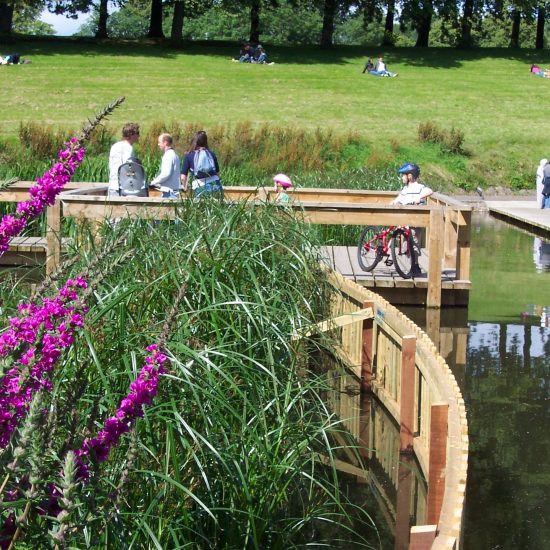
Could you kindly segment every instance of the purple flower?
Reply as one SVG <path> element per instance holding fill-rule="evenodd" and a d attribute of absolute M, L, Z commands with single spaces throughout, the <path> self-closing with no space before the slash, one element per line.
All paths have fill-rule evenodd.
<path fill-rule="evenodd" d="M 94 438 L 86 439 L 80 449 L 75 452 L 82 474 L 81 479 L 87 479 L 89 471 L 85 461 L 94 460 L 101 463 L 107 459 L 111 448 L 115 447 L 123 434 L 129 431 L 134 420 L 139 417 L 143 416 L 143 406 L 151 404 L 157 392 L 158 378 L 164 371 L 164 364 L 167 360 L 167 356 L 159 351 L 159 346 L 154 344 L 145 348 L 152 354 L 145 357 L 145 364 L 142 368 L 137 379 L 130 384 L 130 392 L 121 402 L 114 416 L 109 417 L 105 422 L 103 427 Z"/>

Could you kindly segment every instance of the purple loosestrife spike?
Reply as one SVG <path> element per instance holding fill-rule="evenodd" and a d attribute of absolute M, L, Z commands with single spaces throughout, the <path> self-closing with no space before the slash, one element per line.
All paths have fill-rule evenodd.
<path fill-rule="evenodd" d="M 89 472 L 89 468 L 86 462 L 92 460 L 103 463 L 108 457 L 110 450 L 117 445 L 121 436 L 129 431 L 134 420 L 139 417 L 143 416 L 143 407 L 151 404 L 157 392 L 158 378 L 164 371 L 164 364 L 167 360 L 167 356 L 160 351 L 158 345 L 152 344 L 145 349 L 151 354 L 145 357 L 145 363 L 135 381 L 130 384 L 130 392 L 121 402 L 114 416 L 110 417 L 105 421 L 103 429 L 99 431 L 96 437 L 85 440 L 81 448 L 74 453 L 77 458 L 78 470 L 80 479 L 87 479 Z"/>
<path fill-rule="evenodd" d="M 86 306 L 79 298 L 77 290 L 88 288 L 86 283 L 81 277 L 74 279 L 69 279 L 61 289 L 56 297 L 43 299 L 42 305 L 32 304 L 23 304 L 18 307 L 20 316 L 10 319 L 10 328 L 0 335 L 0 356 L 4 357 L 10 353 L 20 357 L 0 380 L 0 449 L 9 443 L 11 435 L 21 417 L 25 415 L 35 393 L 41 389 L 51 390 L 50 374 L 63 351 L 72 345 L 75 331 L 83 325 L 83 317 L 81 313 L 87 310 Z"/>

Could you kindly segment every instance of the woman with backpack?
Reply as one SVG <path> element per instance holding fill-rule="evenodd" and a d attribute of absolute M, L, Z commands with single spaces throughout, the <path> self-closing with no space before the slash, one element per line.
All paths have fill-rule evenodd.
<path fill-rule="evenodd" d="M 184 157 L 181 173 L 181 182 L 184 190 L 188 190 L 189 179 L 189 175 L 192 175 L 191 186 L 195 197 L 217 193 L 224 194 L 219 175 L 219 165 L 216 155 L 208 147 L 208 140 L 206 132 L 200 130 L 193 137 L 189 149 Z"/>

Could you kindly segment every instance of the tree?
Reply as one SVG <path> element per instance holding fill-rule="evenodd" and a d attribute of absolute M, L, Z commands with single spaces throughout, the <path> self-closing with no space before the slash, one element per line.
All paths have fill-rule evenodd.
<path fill-rule="evenodd" d="M 13 3 L 6 0 L 0 0 L 0 35 L 10 35 L 12 32 L 13 23 L 14 5 Z"/>
<path fill-rule="evenodd" d="M 164 38 L 163 27 L 163 7 L 162 0 L 151 0 L 151 8 L 149 24 L 149 30 L 147 36 L 150 38 Z"/>
<path fill-rule="evenodd" d="M 543 49 L 544 45 L 544 33 L 545 25 L 546 7 L 546 3 L 541 3 L 537 8 L 537 17 L 536 38 L 535 45 L 536 49 Z"/>
<path fill-rule="evenodd" d="M 53 26 L 40 20 L 40 16 L 43 10 L 43 2 L 34 2 L 32 3 L 20 4 L 14 12 L 13 17 L 13 30 L 18 33 L 30 35 L 55 35 L 56 33 Z"/>
<path fill-rule="evenodd" d="M 323 9 L 323 21 L 320 40 L 320 45 L 324 47 L 329 47 L 333 45 L 333 39 L 335 24 L 335 20 L 337 5 L 337 0 L 324 0 Z"/>

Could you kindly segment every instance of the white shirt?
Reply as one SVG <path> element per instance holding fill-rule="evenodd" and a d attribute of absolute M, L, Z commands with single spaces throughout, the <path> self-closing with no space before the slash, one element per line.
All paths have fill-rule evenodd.
<path fill-rule="evenodd" d="M 175 191 L 179 191 L 180 183 L 180 164 L 179 157 L 172 148 L 166 150 L 162 158 L 160 172 L 160 174 L 151 181 L 151 185 L 160 185 L 161 192 Z"/>
<path fill-rule="evenodd" d="M 111 147 L 109 157 L 109 191 L 118 191 L 119 187 L 118 178 L 118 173 L 120 166 L 126 162 L 129 158 L 133 156 L 133 147 L 125 139 L 116 143 Z"/>
<path fill-rule="evenodd" d="M 415 182 L 411 182 L 403 188 L 398 196 L 395 200 L 394 204 L 409 205 L 415 204 L 419 203 L 420 196 L 423 191 L 427 191 L 430 189 L 423 184 L 417 181 L 413 181 Z M 421 203 L 425 204 L 425 199 L 422 199 Z"/>

